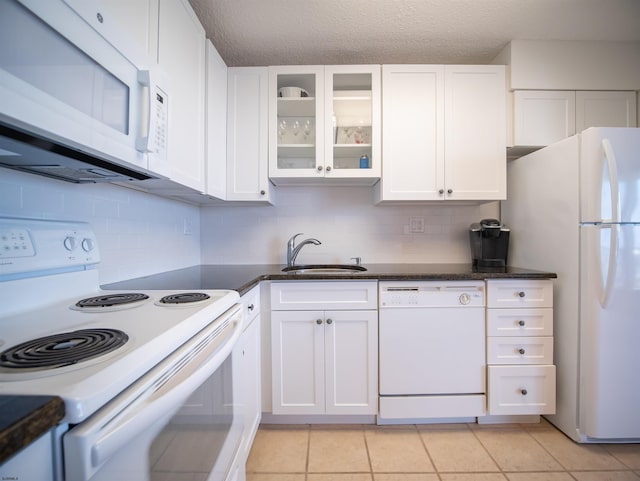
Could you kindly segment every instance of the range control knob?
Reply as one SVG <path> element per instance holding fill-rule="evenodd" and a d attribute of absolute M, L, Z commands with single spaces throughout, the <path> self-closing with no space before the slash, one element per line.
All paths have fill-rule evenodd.
<path fill-rule="evenodd" d="M 84 238 L 81 244 L 83 249 L 85 252 L 89 252 L 93 251 L 94 247 L 95 247 L 93 239 L 89 238 Z"/>
<path fill-rule="evenodd" d="M 467 293 L 462 293 L 461 295 L 460 293 L 459 300 L 460 304 L 465 305 L 469 304 L 471 300 L 471 298 L 469 294 Z"/>
<path fill-rule="evenodd" d="M 77 246 L 77 241 L 76 237 L 71 236 L 67 236 L 64 240 L 63 244 L 64 244 L 65 249 L 69 251 L 74 251 Z"/>

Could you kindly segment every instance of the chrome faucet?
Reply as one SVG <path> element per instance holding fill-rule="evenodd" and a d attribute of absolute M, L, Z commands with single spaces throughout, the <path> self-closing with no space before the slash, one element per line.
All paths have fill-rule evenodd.
<path fill-rule="evenodd" d="M 321 243 L 318 239 L 312 238 L 306 239 L 302 241 L 296 246 L 295 243 L 295 238 L 303 234 L 299 233 L 290 238 L 287 245 L 287 265 L 292 267 L 295 263 L 295 260 L 300 251 L 305 245 L 309 244 L 320 245 Z"/>

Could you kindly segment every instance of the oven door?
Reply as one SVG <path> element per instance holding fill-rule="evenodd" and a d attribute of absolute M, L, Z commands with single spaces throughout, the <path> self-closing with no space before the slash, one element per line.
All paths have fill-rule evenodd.
<path fill-rule="evenodd" d="M 10 127 L 96 157 L 107 162 L 143 172 L 150 168 L 161 175 L 166 156 L 165 134 L 168 111 L 166 80 L 160 70 L 146 59 L 132 60 L 116 49 L 71 8 L 60 0 L 3 0 L 0 4 L 0 121 Z M 28 167 L 7 156 L 4 160 L 6 164 Z M 23 162 L 36 162 L 29 158 Z"/>
<path fill-rule="evenodd" d="M 241 362 L 236 362 L 233 348 L 241 332 L 242 311 L 236 306 L 215 321 L 85 422 L 74 427 L 63 436 L 65 481 L 148 480 L 159 481 L 180 479 L 222 481 L 227 477 L 242 437 L 242 417 L 238 408 L 237 391 L 234 387 L 234 372 Z"/>

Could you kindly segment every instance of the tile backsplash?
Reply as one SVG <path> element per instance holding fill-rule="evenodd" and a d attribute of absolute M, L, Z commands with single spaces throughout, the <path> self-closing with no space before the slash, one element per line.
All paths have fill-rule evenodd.
<path fill-rule="evenodd" d="M 463 263 L 471 261 L 468 242 L 468 229 L 470 224 L 486 217 L 498 217 L 499 203 L 495 202 L 482 205 L 374 205 L 372 187 L 288 187 L 277 188 L 277 206 L 217 207 L 203 207 L 201 219 L 202 231 L 202 262 L 214 264 L 241 263 L 245 264 L 264 263 L 284 264 L 286 260 L 286 242 L 290 236 L 300 232 L 305 234 L 297 239 L 315 237 L 323 243 L 319 246 L 312 245 L 304 247 L 297 259 L 297 263 L 349 263 L 352 257 L 361 257 L 363 263 L 408 263 L 413 262 L 436 263 Z M 411 232 L 410 223 L 411 218 L 423 220 L 424 232 Z"/>
<path fill-rule="evenodd" d="M 361 257 L 363 263 L 469 263 L 468 226 L 484 217 L 498 217 L 498 202 L 481 205 L 374 205 L 372 187 L 278 187 L 276 206 L 212 206 L 200 207 L 111 184 L 72 184 L 0 168 L 0 215 L 50 219 L 88 221 L 96 233 L 101 251 L 100 282 L 107 283 L 199 264 L 284 264 L 286 260 L 286 242 L 291 235 L 302 232 L 300 239 L 316 237 L 322 245 L 305 247 L 298 256 L 298 263 L 349 263 L 353 257 Z M 414 226 L 424 232 L 412 232 L 411 219 Z"/>
<path fill-rule="evenodd" d="M 100 283 L 107 283 L 183 267 L 200 264 L 200 212 L 199 207 L 109 184 L 73 184 L 0 168 L 0 215 L 6 216 L 81 221 L 90 222 L 96 234 L 101 252 L 101 262 L 99 266 Z M 185 227 L 190 228 L 191 234 L 185 236 Z"/>

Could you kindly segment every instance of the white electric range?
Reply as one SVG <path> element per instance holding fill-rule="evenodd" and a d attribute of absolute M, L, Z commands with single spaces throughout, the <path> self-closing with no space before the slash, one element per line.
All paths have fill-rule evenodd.
<path fill-rule="evenodd" d="M 187 385 L 198 379 L 201 384 L 213 376 L 230 356 L 241 329 L 242 315 L 238 306 L 239 294 L 230 290 L 168 291 L 162 290 L 106 291 L 99 288 L 97 265 L 100 259 L 97 238 L 87 223 L 0 217 L 0 395 L 56 395 L 64 400 L 66 414 L 63 422 L 70 428 L 60 435 L 60 444 L 64 444 L 64 474 L 57 475 L 66 480 L 108 479 L 116 473 L 126 476 L 149 476 L 155 461 L 148 456 L 153 440 L 200 385 Z M 113 461 L 133 449 L 141 438 L 139 461 Z M 219 418 L 225 418 L 231 430 L 233 413 L 221 402 Z M 152 417 L 156 427 L 128 421 L 137 417 L 141 420 Z M 122 424 L 112 433 L 102 433 L 103 425 Z M 128 429 L 128 436 L 119 440 L 120 446 L 112 446 L 114 440 Z M 218 479 L 224 479 L 225 467 L 221 467 Z M 198 422 L 216 424 L 217 418 Z M 168 398 L 174 399 L 170 407 L 165 404 Z"/>

